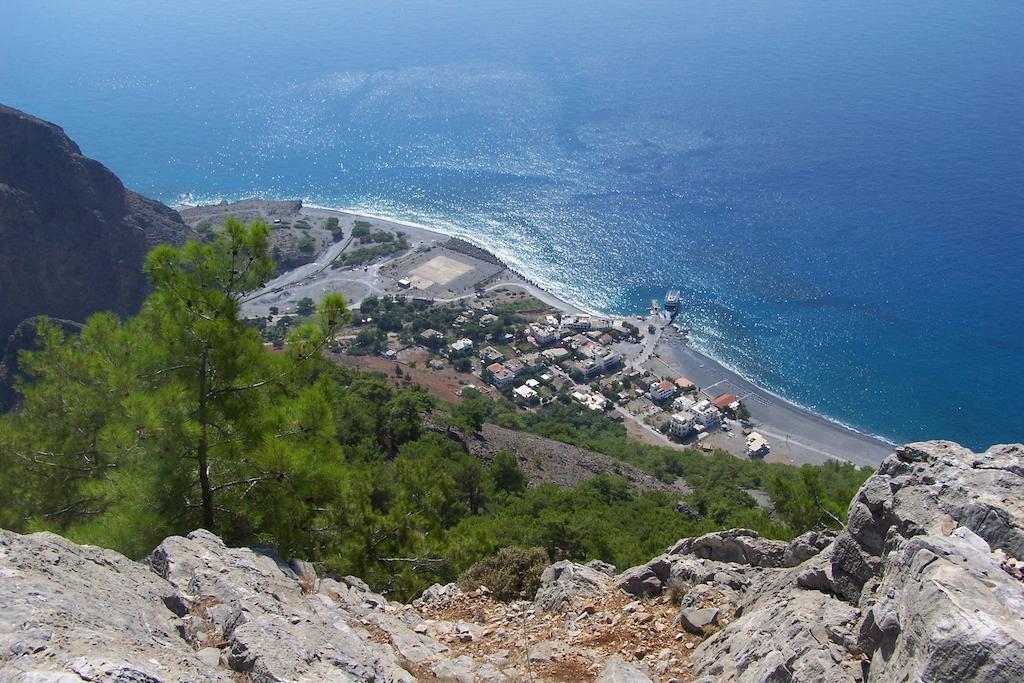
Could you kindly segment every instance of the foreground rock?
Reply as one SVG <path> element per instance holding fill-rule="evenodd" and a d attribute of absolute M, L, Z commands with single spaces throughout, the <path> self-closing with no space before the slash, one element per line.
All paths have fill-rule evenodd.
<path fill-rule="evenodd" d="M 1020 545 L 1024 499 L 1023 447 L 1006 445 L 979 455 L 942 441 L 905 446 L 883 463 L 850 504 L 850 524 L 836 537 L 827 532 L 806 534 L 788 544 L 761 538 L 749 530 L 737 529 L 682 540 L 648 563 L 619 572 L 604 562 L 558 562 L 545 569 L 535 600 L 500 603 L 485 588 L 464 592 L 453 584 L 432 586 L 410 606 L 391 602 L 355 577 L 319 578 L 307 562 L 287 562 L 268 549 L 229 548 L 205 530 L 167 539 L 140 565 L 110 551 L 75 545 L 54 535 L 0 533 L 0 681 L 315 681 L 407 681 L 429 679 L 460 681 L 980 681 L 1024 681 L 1024 566 Z"/>
<path fill-rule="evenodd" d="M 21 535 L 0 532 L 0 680 L 95 681 L 238 681 L 241 674 L 250 681 L 414 681 L 432 668 L 475 671 L 477 664 L 471 660 L 453 663 L 445 655 L 447 646 L 415 630 L 420 620 L 408 606 L 394 604 L 373 593 L 359 580 L 318 579 L 307 563 L 287 563 L 269 549 L 228 548 L 213 534 L 200 530 L 187 536 L 167 538 L 142 565 L 113 552 L 75 544 L 50 534 Z"/>
<path fill-rule="evenodd" d="M 703 680 L 940 681 L 1024 681 L 1024 585 L 1019 563 L 1024 556 L 1024 446 L 997 446 L 980 455 L 948 442 L 930 442 L 907 445 L 885 460 L 851 502 L 848 524 L 833 544 L 795 568 L 770 571 L 746 591 L 738 620 L 703 643 L 693 655 L 694 675 Z"/>
<path fill-rule="evenodd" d="M 230 672 L 205 663 L 180 635 L 181 622 L 165 605 L 162 598 L 171 592 L 167 583 L 145 568 L 112 551 L 76 545 L 54 534 L 19 535 L 0 531 L 0 681 L 33 680 L 74 681 L 85 680 L 164 681 L 178 680 L 231 681 Z M 65 678 L 45 675 L 63 673 Z"/>

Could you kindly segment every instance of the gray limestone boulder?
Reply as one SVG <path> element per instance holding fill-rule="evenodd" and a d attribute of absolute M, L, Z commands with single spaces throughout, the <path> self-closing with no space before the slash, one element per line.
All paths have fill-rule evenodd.
<path fill-rule="evenodd" d="M 146 559 L 149 566 L 177 592 L 170 599 L 190 606 L 185 635 L 189 641 L 202 646 L 216 641 L 226 647 L 228 667 L 255 681 L 336 679 L 371 681 L 411 681 L 415 680 L 400 664 L 393 649 L 374 642 L 366 630 L 348 623 L 346 607 L 369 613 L 378 610 L 385 601 L 357 584 L 344 589 L 337 582 L 321 583 L 322 592 L 308 597 L 308 583 L 274 552 L 264 549 L 226 547 L 218 537 L 202 529 L 183 537 L 169 537 Z"/>
<path fill-rule="evenodd" d="M 628 663 L 620 657 L 616 655 L 609 658 L 594 683 L 653 683 L 651 678 L 642 670 L 638 667 L 632 664 Z"/>
<path fill-rule="evenodd" d="M 78 545 L 50 533 L 22 535 L 0 530 L 0 680 L 18 680 L 233 681 L 231 671 L 211 669 L 180 636 L 181 619 L 166 607 L 161 597 L 168 592 L 166 583 L 146 568 L 113 551 Z"/>
<path fill-rule="evenodd" d="M 707 639 L 695 650 L 691 659 L 695 681 L 742 681 L 746 682 L 793 681 L 852 682 L 860 679 L 861 669 L 858 656 L 850 649 L 856 642 L 854 631 L 860 612 L 847 604 L 818 592 L 802 591 L 794 587 L 788 592 L 763 600 L 737 620 Z"/>
<path fill-rule="evenodd" d="M 698 558 L 686 557 L 675 560 L 670 569 L 669 580 L 681 580 L 691 583 L 708 583 L 723 584 L 737 590 L 742 589 L 749 585 L 752 578 L 761 575 L 759 571 L 751 571 L 750 567 L 739 565 L 735 565 Z"/>
<path fill-rule="evenodd" d="M 687 591 L 680 601 L 680 608 L 701 608 L 712 606 L 720 610 L 722 614 L 734 614 L 740 603 L 741 597 L 737 591 L 726 585 L 702 583 L 694 586 Z"/>
<path fill-rule="evenodd" d="M 864 583 L 882 574 L 884 556 L 895 550 L 907 539 L 924 534 L 945 536 L 958 526 L 964 526 L 982 538 L 994 549 L 1001 549 L 1010 557 L 1024 560 L 1024 456 L 1024 445 L 995 446 L 980 455 L 950 442 L 933 441 L 903 446 L 881 464 L 877 472 L 867 480 L 850 505 L 847 526 L 839 535 L 831 552 L 832 575 L 836 591 L 850 601 L 858 603 Z"/>
<path fill-rule="evenodd" d="M 597 571 L 610 577 L 614 577 L 616 573 L 616 566 L 598 559 L 589 561 L 585 565 L 586 567 Z"/>
<path fill-rule="evenodd" d="M 786 548 L 783 558 L 783 566 L 792 567 L 799 565 L 817 555 L 834 542 L 837 534 L 830 530 L 822 530 L 818 531 L 808 531 L 791 541 Z"/>
<path fill-rule="evenodd" d="M 820 556 L 815 557 L 801 565 L 796 577 L 797 584 L 802 588 L 824 592 L 834 592 L 831 559 L 824 553 Z"/>
<path fill-rule="evenodd" d="M 416 605 L 425 605 L 438 602 L 442 602 L 463 595 L 462 590 L 454 583 L 449 583 L 445 585 L 435 583 L 423 591 L 420 597 L 413 603 Z"/>
<path fill-rule="evenodd" d="M 649 597 L 659 595 L 663 589 L 663 582 L 649 566 L 643 565 L 630 569 L 615 577 L 615 586 L 625 593 L 639 597 Z"/>
<path fill-rule="evenodd" d="M 541 585 L 536 594 L 533 604 L 535 610 L 542 612 L 555 612 L 570 608 L 579 608 L 589 599 L 607 591 L 612 581 L 611 577 L 592 568 L 563 560 L 547 567 L 542 574 L 540 579 Z"/>
<path fill-rule="evenodd" d="M 888 558 L 877 593 L 878 599 L 866 616 L 862 628 L 863 637 L 873 648 L 870 671 L 871 680 L 970 681 L 1000 683 L 1024 681 L 1024 583 L 1000 569 L 1000 556 L 991 553 L 988 544 L 972 531 L 960 526 L 949 536 L 922 535 L 909 540 Z"/>
<path fill-rule="evenodd" d="M 717 624 L 720 611 L 719 607 L 706 607 L 702 608 L 690 607 L 686 607 L 682 609 L 677 617 L 676 622 L 686 630 L 691 633 L 696 634 L 704 634 L 709 627 Z"/>
<path fill-rule="evenodd" d="M 787 544 L 777 541 L 761 538 L 756 532 L 746 529 L 731 529 L 720 532 L 715 532 L 694 538 L 681 539 L 668 551 L 668 555 L 689 555 L 721 562 L 751 565 L 761 567 L 775 568 L 784 566 Z"/>
<path fill-rule="evenodd" d="M 318 578 L 311 564 L 285 560 L 265 548 L 228 548 L 215 536 L 200 529 L 186 537 L 169 537 L 141 564 L 108 550 L 77 545 L 52 534 L 21 535 L 0 531 L 0 681 L 127 681 L 154 683 L 161 681 L 414 681 L 405 665 L 459 669 L 477 666 L 471 657 L 451 664 L 447 646 L 415 629 L 417 617 L 369 590 L 365 583 L 353 578 L 345 582 Z"/>

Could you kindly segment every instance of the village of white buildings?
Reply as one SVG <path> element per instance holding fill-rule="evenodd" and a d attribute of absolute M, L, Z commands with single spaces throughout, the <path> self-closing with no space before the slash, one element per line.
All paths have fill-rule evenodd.
<path fill-rule="evenodd" d="M 716 432 L 734 430 L 744 435 L 746 456 L 760 459 L 769 453 L 769 443 L 744 419 L 749 416 L 740 400 L 730 393 L 708 394 L 685 377 L 660 377 L 643 367 L 669 318 L 656 316 L 628 318 L 559 314 L 551 308 L 533 316 L 508 313 L 508 306 L 488 295 L 459 308 L 448 329 L 425 328 L 408 341 L 428 352 L 426 367 L 439 372 L 452 368 L 473 375 L 473 382 L 460 381 L 464 388 L 499 394 L 525 410 L 535 410 L 554 401 L 574 402 L 621 422 L 629 420 L 660 439 L 687 445 L 699 445 Z M 391 344 L 379 354 L 390 360 L 399 360 L 407 345 Z"/>

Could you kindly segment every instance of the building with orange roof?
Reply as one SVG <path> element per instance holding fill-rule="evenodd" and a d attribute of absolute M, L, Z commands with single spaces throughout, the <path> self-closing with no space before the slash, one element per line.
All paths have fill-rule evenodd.
<path fill-rule="evenodd" d="M 652 383 L 649 388 L 651 399 L 657 402 L 663 401 L 673 397 L 677 388 L 674 383 L 668 380 L 661 380 L 660 382 Z"/>
<path fill-rule="evenodd" d="M 730 408 L 731 404 L 735 403 L 737 399 L 735 395 L 728 393 L 723 393 L 714 398 L 711 402 L 717 409 L 723 412 Z"/>

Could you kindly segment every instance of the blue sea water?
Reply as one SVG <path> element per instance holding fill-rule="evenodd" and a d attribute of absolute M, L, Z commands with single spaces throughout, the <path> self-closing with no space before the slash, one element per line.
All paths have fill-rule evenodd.
<path fill-rule="evenodd" d="M 1024 5 L 1017 0 L 976 2 L 764 0 L 495 1 L 173 0 L 146 3 L 0 0 L 0 101 L 62 124 L 86 153 L 105 162 L 132 188 L 163 200 L 303 197 L 316 204 L 361 209 L 440 226 L 476 240 L 578 304 L 607 312 L 636 312 L 670 287 L 679 288 L 699 346 L 758 382 L 818 412 L 896 441 L 949 437 L 975 447 L 1024 438 Z"/>

